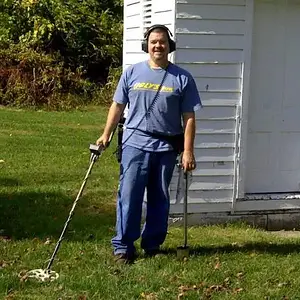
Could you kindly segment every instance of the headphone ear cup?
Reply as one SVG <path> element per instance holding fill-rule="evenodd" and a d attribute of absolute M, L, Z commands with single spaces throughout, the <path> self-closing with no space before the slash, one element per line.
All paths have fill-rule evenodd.
<path fill-rule="evenodd" d="M 148 45 L 147 40 L 143 40 L 141 44 L 142 51 L 146 52 L 147 54 L 148 52 Z"/>
<path fill-rule="evenodd" d="M 175 40 L 174 42 L 171 38 L 169 41 L 169 46 L 170 50 L 169 54 L 170 53 L 176 50 L 176 45 Z"/>

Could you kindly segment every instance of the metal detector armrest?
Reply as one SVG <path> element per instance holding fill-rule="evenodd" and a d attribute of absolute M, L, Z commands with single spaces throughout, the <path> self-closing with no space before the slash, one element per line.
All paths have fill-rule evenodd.
<path fill-rule="evenodd" d="M 100 156 L 101 153 L 103 149 L 103 146 L 101 145 L 90 144 L 89 149 L 91 153 L 92 154 L 96 154 L 94 155 Z"/>

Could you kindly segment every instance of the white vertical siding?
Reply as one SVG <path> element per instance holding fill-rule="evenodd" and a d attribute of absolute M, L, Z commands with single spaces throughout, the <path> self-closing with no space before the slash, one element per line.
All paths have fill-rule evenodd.
<path fill-rule="evenodd" d="M 168 27 L 172 33 L 172 34 L 176 35 L 174 34 L 175 22 L 175 4 L 176 4 L 175 0 L 162 0 L 164 1 L 159 0 L 156 0 L 152 1 L 153 5 L 152 25 L 157 24 L 162 24 Z M 174 60 L 174 53 L 169 54 L 169 60 L 173 62 Z"/>
<path fill-rule="evenodd" d="M 154 24 L 161 24 L 165 25 L 174 33 L 175 11 L 175 0 L 166 0 L 162 1 L 156 0 L 124 0 L 124 26 L 123 49 L 123 69 L 130 65 L 147 59 L 148 55 L 141 50 L 141 43 L 146 26 L 147 27 Z M 169 60 L 173 60 L 172 54 Z"/>
<path fill-rule="evenodd" d="M 227 203 L 230 209 L 234 194 L 236 146 L 238 114 L 241 98 L 243 58 L 244 54 L 244 44 L 246 4 L 246 0 L 177 0 L 176 9 L 176 22 L 175 20 L 177 48 L 175 59 L 175 63 L 187 70 L 194 76 L 204 107 L 196 113 L 197 123 L 197 131 L 195 145 L 195 154 L 197 162 L 197 168 L 194 172 L 192 182 L 189 189 L 189 202 L 194 203 Z M 171 187 L 171 199 L 175 202 L 176 177 L 174 183 Z M 171 212 L 182 212 L 180 205 L 173 202 Z"/>
<path fill-rule="evenodd" d="M 145 57 L 141 49 L 141 41 L 143 34 L 143 28 L 142 23 L 143 25 L 142 5 L 143 0 L 124 0 L 124 16 L 123 51 L 123 68 L 124 68 L 143 59 L 143 55 Z"/>
<path fill-rule="evenodd" d="M 153 2 L 153 15 L 152 24 L 163 24 L 165 25 L 173 32 L 175 17 L 175 0 L 166 0 L 160 1 L 156 0 L 154 1 Z"/>

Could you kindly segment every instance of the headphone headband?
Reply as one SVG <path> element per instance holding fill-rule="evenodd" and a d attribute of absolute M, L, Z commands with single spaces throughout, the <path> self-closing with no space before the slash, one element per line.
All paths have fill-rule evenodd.
<path fill-rule="evenodd" d="M 152 31 L 156 29 L 161 29 L 167 32 L 167 33 L 169 37 L 169 38 L 174 36 L 173 35 L 168 27 L 164 25 L 160 24 L 155 24 L 148 28 L 144 34 L 144 38 L 147 39 Z"/>

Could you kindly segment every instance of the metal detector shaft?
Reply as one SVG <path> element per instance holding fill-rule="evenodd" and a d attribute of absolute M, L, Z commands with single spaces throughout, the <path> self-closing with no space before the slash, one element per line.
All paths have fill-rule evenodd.
<path fill-rule="evenodd" d="M 52 255 L 46 268 L 46 271 L 50 271 L 50 269 L 61 244 L 62 240 L 74 213 L 75 208 L 81 196 L 85 186 L 94 164 L 97 160 L 101 154 L 104 149 L 102 145 L 97 145 L 91 144 L 89 150 L 90 148 L 91 155 L 90 160 L 90 164 L 85 176 L 83 182 L 75 200 L 71 209 L 69 213 L 68 219 L 66 220 L 65 224 L 58 241 L 56 245 Z M 106 147 L 108 147 L 114 135 L 115 131 L 115 129 L 114 129 L 110 136 L 108 143 Z"/>
<path fill-rule="evenodd" d="M 90 173 L 91 173 L 93 166 L 97 159 L 97 155 L 92 153 L 91 162 L 88 169 L 80 189 L 75 200 L 71 209 L 67 220 L 62 231 L 59 239 L 56 245 L 52 255 L 46 268 L 46 270 L 50 270 L 51 267 L 53 263 L 55 257 L 58 251 L 62 241 L 65 233 L 70 222 L 74 213 L 75 208 L 81 196 L 85 186 Z"/>
<path fill-rule="evenodd" d="M 184 174 L 185 181 L 185 185 L 184 202 L 184 246 L 186 249 L 187 245 L 187 226 L 188 228 L 187 219 L 188 210 L 187 212 L 188 201 L 187 197 L 188 191 L 188 174 L 186 171 Z"/>

